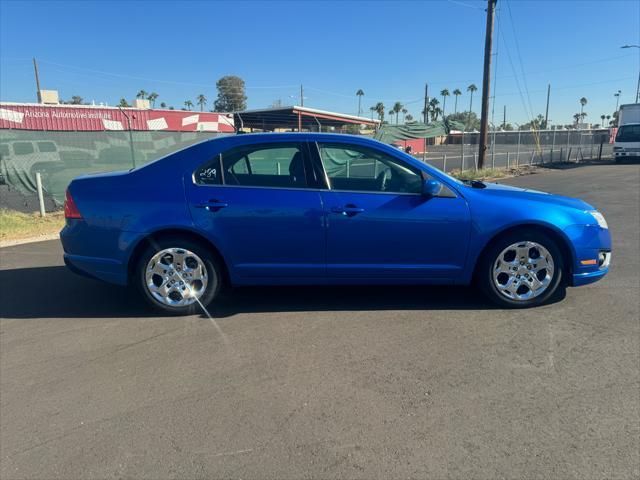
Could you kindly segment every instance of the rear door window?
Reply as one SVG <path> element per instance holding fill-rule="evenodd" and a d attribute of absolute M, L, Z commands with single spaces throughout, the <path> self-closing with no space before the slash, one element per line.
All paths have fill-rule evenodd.
<path fill-rule="evenodd" d="M 289 143 L 280 143 L 249 145 L 235 148 L 223 153 L 221 157 L 197 170 L 195 176 L 196 183 L 203 184 L 219 184 L 256 187 L 307 188 L 309 184 L 307 180 L 307 149 L 305 143 L 293 142 Z M 219 171 L 221 164 L 223 171 Z"/>

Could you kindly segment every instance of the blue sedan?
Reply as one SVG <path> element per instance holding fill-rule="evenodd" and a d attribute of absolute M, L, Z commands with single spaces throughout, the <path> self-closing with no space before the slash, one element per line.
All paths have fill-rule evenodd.
<path fill-rule="evenodd" d="M 287 285 L 416 284 L 465 285 L 475 282 L 494 302 L 507 307 L 534 307 L 558 297 L 566 286 L 579 286 L 600 280 L 608 271 L 611 258 L 611 239 L 603 214 L 581 200 L 478 181 L 462 182 L 392 147 L 367 138 L 335 134 L 290 133 L 234 135 L 206 141 L 131 171 L 88 175 L 73 180 L 69 186 L 65 205 L 66 227 L 60 232 L 67 265 L 75 272 L 111 283 L 136 287 L 150 305 L 168 314 L 189 314 L 214 301 L 225 285 Z"/>

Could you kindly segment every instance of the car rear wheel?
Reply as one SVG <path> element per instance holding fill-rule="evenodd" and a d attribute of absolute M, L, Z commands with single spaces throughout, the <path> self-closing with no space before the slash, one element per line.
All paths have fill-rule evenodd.
<path fill-rule="evenodd" d="M 217 260 L 207 249 L 195 242 L 177 239 L 162 239 L 151 243 L 139 258 L 135 274 L 138 288 L 147 302 L 154 308 L 164 313 L 174 315 L 190 315 L 202 310 L 219 295 L 222 277 L 221 269 Z"/>
<path fill-rule="evenodd" d="M 559 247 L 553 239 L 541 232 L 523 230 L 505 236 L 497 240 L 486 250 L 480 263 L 479 276 L 480 287 L 491 300 L 502 306 L 513 308 L 524 308 L 537 306 L 547 302 L 563 291 L 564 261 Z"/>

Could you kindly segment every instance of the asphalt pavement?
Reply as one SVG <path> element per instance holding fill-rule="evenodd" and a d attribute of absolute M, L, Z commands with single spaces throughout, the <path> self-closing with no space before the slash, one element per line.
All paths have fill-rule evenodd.
<path fill-rule="evenodd" d="M 640 166 L 602 164 L 524 176 L 503 182 L 582 198 L 604 211 L 613 235 L 613 266 L 603 282 L 569 290 L 559 303 L 520 312 L 490 306 L 474 289 L 433 287 L 247 288 L 237 290 L 211 310 L 213 320 L 201 315 L 182 318 L 157 318 L 126 290 L 79 277 L 65 269 L 57 240 L 0 249 L 0 479 L 107 478 L 367 478 L 638 478 L 640 474 Z"/>

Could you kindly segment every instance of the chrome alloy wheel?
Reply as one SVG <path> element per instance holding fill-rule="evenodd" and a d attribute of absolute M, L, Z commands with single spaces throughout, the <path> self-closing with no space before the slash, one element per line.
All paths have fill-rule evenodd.
<path fill-rule="evenodd" d="M 145 272 L 145 283 L 150 294 L 159 302 L 172 307 L 180 307 L 193 304 L 203 295 L 206 290 L 208 282 L 207 270 L 203 261 L 194 253 L 188 250 L 180 248 L 168 248 L 160 251 L 153 256 L 147 264 Z"/>
<path fill-rule="evenodd" d="M 530 241 L 524 241 L 510 245 L 502 251 L 495 261 L 492 275 L 495 286 L 503 295 L 512 300 L 519 301 L 525 301 L 538 296 L 545 292 L 551 283 L 554 273 L 554 264 L 552 256 L 546 248 L 538 243 Z"/>

